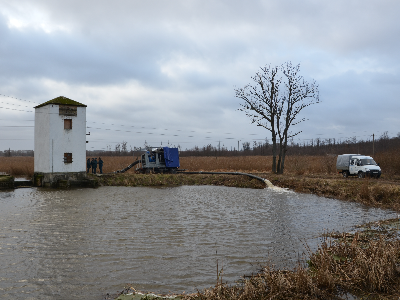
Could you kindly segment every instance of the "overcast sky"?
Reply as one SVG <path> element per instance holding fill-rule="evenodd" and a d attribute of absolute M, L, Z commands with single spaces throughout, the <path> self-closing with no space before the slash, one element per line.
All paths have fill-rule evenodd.
<path fill-rule="evenodd" d="M 267 64 L 280 65 L 288 61 L 301 64 L 301 73 L 308 82 L 315 79 L 319 86 L 321 103 L 305 108 L 300 115 L 309 120 L 293 129 L 303 130 L 294 141 L 302 143 L 314 138 L 343 140 L 350 137 L 365 140 L 372 139 L 372 134 L 378 137 L 387 130 L 391 137 L 400 133 L 400 23 L 399 18 L 400 2 L 396 0 L 364 1 L 312 1 L 284 0 L 280 1 L 192 0 L 169 1 L 95 0 L 64 1 L 42 0 L 0 0 L 0 149 L 33 149 L 34 106 L 62 95 L 87 105 L 88 150 L 114 148 L 116 143 L 126 141 L 130 147 L 140 147 L 146 142 L 151 145 L 180 145 L 182 149 L 210 144 L 214 146 L 223 145 L 229 149 L 245 142 L 261 141 L 271 135 L 268 131 L 252 124 L 243 112 L 238 111 L 242 100 L 235 98 L 234 87 L 244 87 L 259 69 Z"/>

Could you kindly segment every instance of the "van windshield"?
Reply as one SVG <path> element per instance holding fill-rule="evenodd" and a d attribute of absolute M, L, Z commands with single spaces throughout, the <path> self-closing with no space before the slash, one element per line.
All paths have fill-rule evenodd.
<path fill-rule="evenodd" d="M 377 165 L 375 161 L 372 159 L 361 159 L 362 164 L 365 165 Z"/>

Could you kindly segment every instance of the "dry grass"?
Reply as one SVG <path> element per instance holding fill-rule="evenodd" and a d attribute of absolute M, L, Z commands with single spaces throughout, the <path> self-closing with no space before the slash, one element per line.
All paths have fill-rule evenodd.
<path fill-rule="evenodd" d="M 0 171 L 14 176 L 19 176 L 32 177 L 34 172 L 34 158 L 32 157 L 20 156 L 22 157 L 0 157 Z M 133 157 L 119 156 L 117 157 L 107 157 L 103 158 L 105 163 L 103 167 L 103 172 L 107 173 L 122 169 L 128 165 L 133 162 Z"/>
<path fill-rule="evenodd" d="M 339 174 L 336 178 L 319 176 L 312 177 L 281 175 L 271 175 L 267 177 L 274 185 L 291 189 L 297 192 L 312 194 L 338 199 L 358 202 L 369 206 L 392 209 L 400 212 L 400 186 L 398 182 L 394 183 L 387 181 L 366 178 L 362 179 L 354 178 L 343 179 Z"/>
<path fill-rule="evenodd" d="M 272 157 L 264 156 L 245 156 L 241 157 L 184 157 L 180 158 L 181 168 L 192 171 L 218 171 L 225 172 L 223 171 L 246 172 L 271 172 Z"/>
<path fill-rule="evenodd" d="M 0 172 L 2 172 L 15 176 L 26 177 L 30 178 L 33 177 L 34 170 L 33 157 L 29 157 L 23 156 L 21 157 L 0 157 Z"/>
<path fill-rule="evenodd" d="M 245 156 L 241 157 L 184 157 L 180 158 L 181 168 L 193 171 L 231 171 L 257 173 L 270 173 L 272 170 L 272 156 Z M 285 173 L 301 175 L 306 174 L 334 174 L 336 171 L 336 157 L 330 156 L 288 156 L 285 163 Z"/>
<path fill-rule="evenodd" d="M 241 157 L 184 157 L 180 158 L 181 169 L 193 171 L 223 171 L 246 172 L 255 173 L 264 172 L 271 172 L 272 157 L 268 156 L 245 156 Z M 305 156 L 301 157 L 287 157 L 285 173 L 302 174 L 318 173 L 330 174 L 334 172 L 333 168 L 326 165 L 327 158 L 318 156 L 312 157 Z M 33 163 L 33 157 L 0 157 L 0 172 L 5 172 L 14 175 L 23 175 L 32 176 L 34 168 Z M 110 173 L 124 168 L 137 159 L 129 156 L 117 156 L 111 157 L 107 156 L 102 158 L 104 162 L 103 169 L 103 173 Z M 130 173 L 134 172 L 134 168 L 128 171 Z M 330 158 L 331 162 L 336 158 Z"/>
<path fill-rule="evenodd" d="M 360 243 L 358 234 L 355 234 L 353 239 L 350 243 L 344 240 L 340 240 L 330 244 L 324 243 L 316 252 L 311 254 L 308 262 L 309 268 L 300 265 L 291 271 L 285 270 L 276 270 L 272 267 L 268 266 L 255 275 L 245 278 L 240 282 L 234 285 L 230 285 L 219 283 L 216 286 L 186 297 L 185 299 L 221 300 L 228 299 L 232 300 L 281 299 L 346 299 L 346 294 L 351 293 L 360 297 L 364 296 L 375 297 L 372 299 L 398 299 L 400 283 L 399 271 L 400 251 L 400 241 L 388 241 L 381 237 L 377 240 L 372 239 L 367 242 Z"/>
<path fill-rule="evenodd" d="M 258 173 L 270 173 L 272 164 L 272 156 L 240 156 L 236 157 L 180 157 L 181 169 L 193 171 L 228 171 Z M 314 174 L 331 175 L 336 173 L 336 156 L 287 156 L 285 164 L 285 174 L 292 175 L 307 175 Z M 33 174 L 33 157 L 0 157 L 0 172 L 5 172 L 17 175 L 29 175 Z M 375 159 L 380 162 L 383 170 L 383 176 L 396 175 L 400 175 L 400 153 L 394 151 L 377 154 Z M 102 158 L 104 162 L 103 173 L 110 173 L 114 171 L 122 169 L 137 159 L 129 156 L 106 156 Z M 128 171 L 133 172 L 134 170 Z"/>
<path fill-rule="evenodd" d="M 398 150 L 390 150 L 392 151 L 381 152 L 376 154 L 374 158 L 376 162 L 380 163 L 380 165 L 382 169 L 384 174 L 392 175 L 400 175 L 400 151 Z"/>

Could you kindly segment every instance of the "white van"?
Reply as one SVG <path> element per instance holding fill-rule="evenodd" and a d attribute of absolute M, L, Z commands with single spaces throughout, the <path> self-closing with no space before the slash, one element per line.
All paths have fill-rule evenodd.
<path fill-rule="evenodd" d="M 336 167 L 339 173 L 342 173 L 343 177 L 347 178 L 349 176 L 358 176 L 359 178 L 363 178 L 366 176 L 378 178 L 381 176 L 381 169 L 377 163 L 376 163 L 372 157 L 358 154 L 344 154 L 344 155 L 338 155 Z"/>

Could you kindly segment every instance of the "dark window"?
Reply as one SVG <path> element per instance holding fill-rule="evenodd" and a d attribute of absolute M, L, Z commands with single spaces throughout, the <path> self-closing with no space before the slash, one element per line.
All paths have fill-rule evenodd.
<path fill-rule="evenodd" d="M 73 116 L 77 116 L 77 107 L 75 106 L 60 105 L 59 108 L 59 115 Z"/>
<path fill-rule="evenodd" d="M 72 153 L 64 153 L 64 163 L 72 163 Z"/>
<path fill-rule="evenodd" d="M 72 119 L 64 119 L 64 129 L 72 129 Z"/>

